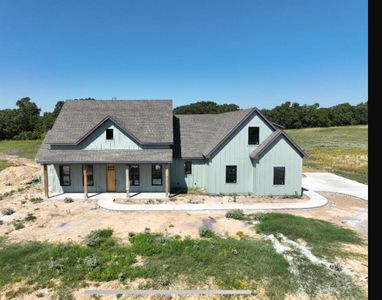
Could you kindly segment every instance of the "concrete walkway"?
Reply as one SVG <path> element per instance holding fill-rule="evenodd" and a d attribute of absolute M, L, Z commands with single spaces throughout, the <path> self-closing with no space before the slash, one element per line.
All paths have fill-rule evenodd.
<path fill-rule="evenodd" d="M 166 194 L 162 192 L 154 192 L 150 193 L 129 193 L 131 199 L 141 199 L 145 200 L 148 199 L 152 199 L 167 200 Z M 96 200 L 105 199 L 126 199 L 126 193 L 108 193 L 88 193 L 88 198 Z M 68 197 L 72 198 L 74 200 L 80 200 L 84 199 L 84 193 L 52 193 L 49 195 L 49 199 L 56 200 L 62 200 Z"/>
<path fill-rule="evenodd" d="M 368 201 L 368 185 L 363 184 L 331 173 L 309 173 L 303 173 L 303 175 L 307 176 L 302 179 L 302 183 L 303 187 L 309 190 L 318 191 L 322 191 L 340 193 L 349 195 L 357 197 Z"/>
<path fill-rule="evenodd" d="M 124 204 L 116 203 L 111 199 L 102 199 L 98 201 L 98 205 L 104 209 L 120 211 L 226 211 L 236 209 L 240 209 L 245 211 L 254 210 L 267 210 L 290 209 L 304 209 L 320 207 L 327 204 L 327 199 L 324 197 L 313 191 L 304 191 L 304 194 L 310 198 L 308 201 L 295 203 L 262 203 L 244 204 L 240 203 L 218 204 L 174 204 L 170 203 L 158 204 Z"/>

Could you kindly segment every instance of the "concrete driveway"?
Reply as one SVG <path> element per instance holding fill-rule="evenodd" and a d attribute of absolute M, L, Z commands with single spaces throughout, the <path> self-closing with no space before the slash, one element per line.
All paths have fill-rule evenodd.
<path fill-rule="evenodd" d="M 345 194 L 353 196 L 360 198 L 364 200 L 368 200 L 368 185 L 362 184 L 358 182 L 336 175 L 332 173 L 321 172 L 313 173 L 307 172 L 302 174 L 306 176 L 302 180 L 302 186 L 307 189 L 313 191 L 320 192 L 318 191 L 327 192 L 331 192 Z"/>

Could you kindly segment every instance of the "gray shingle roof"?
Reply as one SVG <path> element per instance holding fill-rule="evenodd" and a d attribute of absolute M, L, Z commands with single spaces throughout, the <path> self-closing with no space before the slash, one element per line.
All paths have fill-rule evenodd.
<path fill-rule="evenodd" d="M 47 135 L 46 143 L 51 144 L 77 144 L 90 132 L 108 118 L 112 119 L 119 126 L 140 144 L 144 145 L 151 144 L 173 144 L 172 100 L 70 100 L 66 100 L 60 113 L 56 120 L 52 129 Z"/>
<path fill-rule="evenodd" d="M 264 140 L 250 155 L 252 159 L 256 160 L 260 159 L 261 155 L 267 151 L 271 146 L 278 138 L 278 137 L 283 136 L 291 146 L 295 148 L 298 153 L 303 157 L 301 158 L 307 158 L 307 155 L 302 148 L 301 148 L 282 130 L 279 129 L 275 131 Z"/>
<path fill-rule="evenodd" d="M 37 155 L 38 162 L 42 164 L 65 163 L 95 163 L 93 162 L 102 163 L 172 163 L 172 149 L 161 149 L 139 150 L 52 150 L 41 148 Z"/>
<path fill-rule="evenodd" d="M 218 114 L 205 114 L 183 115 L 176 115 L 174 119 L 174 157 L 191 158 L 199 158 L 210 157 L 219 147 L 225 140 L 230 138 L 230 137 L 240 125 L 244 123 L 248 118 L 254 114 L 258 114 L 274 131 L 276 127 L 262 115 L 260 111 L 256 108 L 253 108 Z"/>

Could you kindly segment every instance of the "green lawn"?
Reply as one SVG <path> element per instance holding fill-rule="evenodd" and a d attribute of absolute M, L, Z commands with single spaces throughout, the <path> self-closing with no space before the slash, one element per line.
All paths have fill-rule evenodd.
<path fill-rule="evenodd" d="M 304 161 L 304 166 L 318 170 L 327 171 L 364 183 L 368 184 L 368 126 L 345 126 L 343 127 L 316 128 L 285 130 L 308 154 L 309 158 Z"/>
<path fill-rule="evenodd" d="M 36 154 L 40 146 L 42 141 L 40 140 L 24 140 L 20 141 L 10 140 L 3 140 L 1 141 L 0 142 L 0 152 L 6 153 L 7 154 L 18 155 L 18 156 L 27 158 L 31 159 L 35 159 Z"/>
<path fill-rule="evenodd" d="M 130 280 L 143 278 L 147 281 L 140 285 L 139 289 L 170 289 L 171 285 L 183 283 L 187 289 L 199 288 L 209 282 L 222 289 L 251 289 L 255 295 L 262 289 L 270 299 L 284 299 L 287 294 L 295 294 L 302 288 L 312 299 L 322 293 L 331 295 L 338 299 L 366 299 L 365 295 L 349 275 L 314 264 L 298 253 L 293 254 L 297 263 L 297 273 L 290 270 L 290 264 L 283 255 L 277 253 L 271 241 L 264 239 L 255 239 L 245 236 L 240 238 L 222 237 L 210 231 L 200 230 L 202 238 L 194 239 L 187 237 L 182 239 L 178 236 L 165 236 L 151 232 L 147 229 L 142 233 L 129 235 L 129 245 L 114 239 L 110 228 L 91 232 L 82 243 L 62 243 L 34 242 L 13 243 L 0 236 L 0 289 L 6 285 L 24 281 L 26 285 L 22 285 L 7 293 L 8 297 L 29 293 L 42 288 L 51 288 L 63 299 L 69 299 L 73 290 L 83 286 L 86 281 L 99 282 L 118 280 L 127 288 Z M 341 243 L 357 244 L 361 243 L 356 234 L 329 223 L 282 214 L 262 215 L 256 229 L 264 233 L 283 233 L 295 239 L 302 238 L 311 246 L 322 242 L 324 246 L 330 248 L 339 247 Z M 288 233 L 288 227 L 292 225 L 294 233 L 296 218 L 300 218 L 297 223 L 305 228 L 292 234 Z M 246 219 L 259 217 L 259 215 L 248 215 Z"/>

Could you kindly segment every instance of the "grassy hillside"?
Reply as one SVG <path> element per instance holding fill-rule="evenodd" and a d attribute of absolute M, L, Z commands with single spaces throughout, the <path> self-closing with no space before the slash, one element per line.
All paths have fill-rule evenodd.
<path fill-rule="evenodd" d="M 35 159 L 36 154 L 40 146 L 42 141 L 40 140 L 25 140 L 20 141 L 12 140 L 3 140 L 1 141 L 0 142 L 0 152 L 7 153 L 5 154 L 17 155 L 21 157 L 23 157 L 31 159 Z"/>
<path fill-rule="evenodd" d="M 315 128 L 287 130 L 285 131 L 308 153 L 309 158 L 304 161 L 304 166 L 308 168 L 331 172 L 363 183 L 368 183 L 368 126 L 347 126 L 343 127 Z"/>

